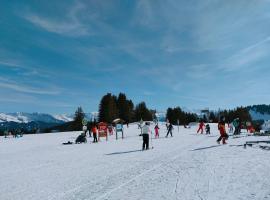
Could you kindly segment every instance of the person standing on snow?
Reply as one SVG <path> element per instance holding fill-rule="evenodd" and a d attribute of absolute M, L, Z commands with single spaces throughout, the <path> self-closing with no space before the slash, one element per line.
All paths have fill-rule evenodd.
<path fill-rule="evenodd" d="M 97 128 L 95 124 L 92 128 L 93 138 L 94 138 L 93 143 L 97 143 L 98 142 L 97 137 Z"/>
<path fill-rule="evenodd" d="M 227 144 L 226 141 L 227 140 L 229 136 L 227 135 L 225 125 L 225 120 L 223 116 L 218 124 L 218 129 L 220 132 L 220 136 L 217 141 L 218 144 L 220 144 L 221 139 L 223 144 Z"/>
<path fill-rule="evenodd" d="M 206 134 L 210 134 L 210 125 L 208 123 L 205 128 L 206 132 Z"/>
<path fill-rule="evenodd" d="M 229 123 L 229 133 L 233 133 L 233 123 Z"/>
<path fill-rule="evenodd" d="M 159 138 L 159 128 L 157 123 L 154 129 L 155 129 L 155 138 Z"/>
<path fill-rule="evenodd" d="M 148 122 L 145 122 L 145 124 L 142 128 L 142 133 L 143 141 L 142 150 L 148 150 L 149 148 L 149 135 L 150 131 L 149 124 Z"/>
<path fill-rule="evenodd" d="M 171 137 L 173 137 L 172 133 L 173 127 L 172 123 L 171 122 L 168 126 L 168 131 L 166 137 L 167 138 L 170 132 Z"/>
<path fill-rule="evenodd" d="M 233 120 L 233 125 L 235 129 L 233 135 L 239 135 L 241 131 L 239 130 L 241 130 L 240 126 L 240 122 L 239 118 L 237 118 Z"/>
<path fill-rule="evenodd" d="M 199 122 L 199 127 L 197 131 L 198 134 L 199 132 L 200 130 L 202 135 L 203 133 L 203 132 L 205 125 L 202 119 L 200 123 Z"/>

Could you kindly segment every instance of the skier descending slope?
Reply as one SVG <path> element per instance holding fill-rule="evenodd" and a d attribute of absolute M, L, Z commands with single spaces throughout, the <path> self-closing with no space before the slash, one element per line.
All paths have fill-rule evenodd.
<path fill-rule="evenodd" d="M 205 125 L 202 119 L 199 125 L 199 130 L 198 128 L 197 132 L 198 134 L 201 130 L 201 134 L 203 134 L 204 127 Z"/>
<path fill-rule="evenodd" d="M 149 148 L 149 135 L 150 131 L 149 124 L 148 122 L 145 122 L 145 124 L 142 128 L 142 133 L 143 141 L 142 150 L 148 150 Z"/>
<path fill-rule="evenodd" d="M 220 144 L 221 139 L 223 144 L 227 144 L 226 141 L 228 138 L 229 137 L 226 132 L 225 125 L 225 118 L 223 117 L 221 117 L 220 122 L 218 124 L 218 128 L 220 132 L 220 136 L 217 141 L 218 144 Z"/>

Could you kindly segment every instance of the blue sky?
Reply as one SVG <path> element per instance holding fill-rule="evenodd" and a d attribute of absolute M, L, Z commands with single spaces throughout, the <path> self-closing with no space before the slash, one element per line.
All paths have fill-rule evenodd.
<path fill-rule="evenodd" d="M 0 112 L 18 112 L 73 113 L 77 106 L 81 105 L 86 112 L 96 111 L 101 97 L 108 92 L 116 94 L 123 92 L 136 103 L 144 100 L 150 108 L 161 110 L 165 110 L 170 106 L 180 106 L 192 109 L 208 107 L 212 109 L 225 108 L 232 108 L 236 106 L 265 103 L 270 104 L 270 65 L 270 0 L 203 0 L 191 0 L 187 1 L 173 0 L 139 0 L 135 1 L 125 0 L 91 0 L 40 1 L 36 0 L 23 1 L 19 0 L 8 1 L 1 0 L 0 17 Z"/>

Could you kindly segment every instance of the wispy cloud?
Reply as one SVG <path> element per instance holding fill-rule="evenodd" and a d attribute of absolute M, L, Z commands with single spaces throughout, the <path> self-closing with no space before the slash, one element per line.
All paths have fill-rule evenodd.
<path fill-rule="evenodd" d="M 189 78 L 198 79 L 202 78 L 207 79 L 209 79 L 212 74 L 213 74 L 215 69 L 214 66 L 213 66 L 209 64 L 197 64 L 199 65 L 194 65 L 187 67 L 187 71 L 186 74 Z"/>
<path fill-rule="evenodd" d="M 41 67 L 26 65 L 28 64 L 23 63 L 23 61 L 14 60 L 2 61 L 0 59 L 0 69 L 5 67 L 10 69 L 11 70 L 15 71 L 18 75 L 27 77 L 34 76 L 38 77 L 47 78 L 51 76 L 53 74 L 49 71 L 44 69 L 46 67 Z M 43 69 L 40 69 L 41 68 Z"/>
<path fill-rule="evenodd" d="M 23 84 L 19 84 L 6 78 L 0 77 L 0 88 L 10 89 L 18 92 L 34 94 L 47 95 L 55 95 L 60 94 L 60 90 L 58 89 L 54 89 L 40 88 L 36 88 L 28 86 Z"/>
<path fill-rule="evenodd" d="M 266 38 L 262 40 L 244 48 L 239 51 L 225 60 L 224 63 L 219 68 L 229 72 L 242 69 L 243 68 L 247 68 L 249 65 L 254 63 L 263 59 L 264 57 L 269 56 L 270 47 L 268 44 L 270 41 L 270 37 L 266 37 Z"/>
<path fill-rule="evenodd" d="M 18 64 L 13 62 L 7 61 L 0 61 L 0 65 L 5 66 L 12 67 L 21 68 L 21 65 Z"/>
<path fill-rule="evenodd" d="M 155 95 L 155 93 L 151 91 L 144 91 L 143 94 L 145 96 L 151 96 Z"/>
<path fill-rule="evenodd" d="M 23 15 L 23 19 L 24 18 L 36 26 L 37 26 L 46 30 L 46 31 L 69 36 L 74 36 L 74 37 L 87 35 L 89 34 L 88 27 L 82 23 L 78 17 L 79 12 L 80 12 L 84 9 L 84 5 L 80 2 L 76 2 L 76 4 L 70 8 L 66 15 L 65 20 L 59 20 L 46 17 L 43 17 L 37 14 L 31 12 Z"/>

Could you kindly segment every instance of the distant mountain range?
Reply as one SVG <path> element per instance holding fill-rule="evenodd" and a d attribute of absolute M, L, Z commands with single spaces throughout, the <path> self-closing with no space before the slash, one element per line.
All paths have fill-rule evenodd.
<path fill-rule="evenodd" d="M 46 129 L 60 125 L 69 122 L 73 121 L 74 115 L 75 114 L 65 114 L 53 115 L 41 113 L 32 113 L 18 112 L 16 113 L 0 113 L 0 131 L 2 131 L 8 129 L 8 130 L 15 129 L 23 129 L 27 132 L 36 132 L 43 131 Z M 86 117 L 85 117 L 88 121 L 93 120 L 97 118 L 97 114 L 98 113 L 95 112 L 91 113 L 86 113 Z"/>
<path fill-rule="evenodd" d="M 32 113 L 18 112 L 16 113 L 0 113 L 0 130 L 9 129 L 13 129 L 22 128 L 27 130 L 40 129 L 41 131 L 47 128 L 49 128 L 73 121 L 74 114 L 63 114 L 53 115 L 41 113 Z M 253 120 L 270 120 L 270 105 L 255 105 L 246 107 L 248 109 L 251 116 Z M 98 118 L 98 112 L 93 112 L 91 113 L 86 113 L 86 119 L 90 121 Z M 159 121 L 166 121 L 166 112 L 157 112 L 156 115 Z M 186 108 L 181 108 L 186 112 L 195 113 L 199 116 L 199 110 L 190 110 Z"/>
<path fill-rule="evenodd" d="M 41 113 L 30 113 L 19 112 L 15 113 L 0 113 L 0 123 L 13 122 L 18 123 L 22 123 L 37 122 L 52 123 L 59 124 L 72 121 L 74 117 L 74 114 L 63 114 L 53 115 Z M 86 115 L 86 119 L 90 120 L 95 118 L 97 117 L 97 113 L 93 112 L 94 113 L 87 113 Z"/>
<path fill-rule="evenodd" d="M 270 105 L 267 105 L 263 104 L 261 105 L 256 105 L 245 107 L 248 109 L 251 116 L 253 120 L 270 120 Z"/>

